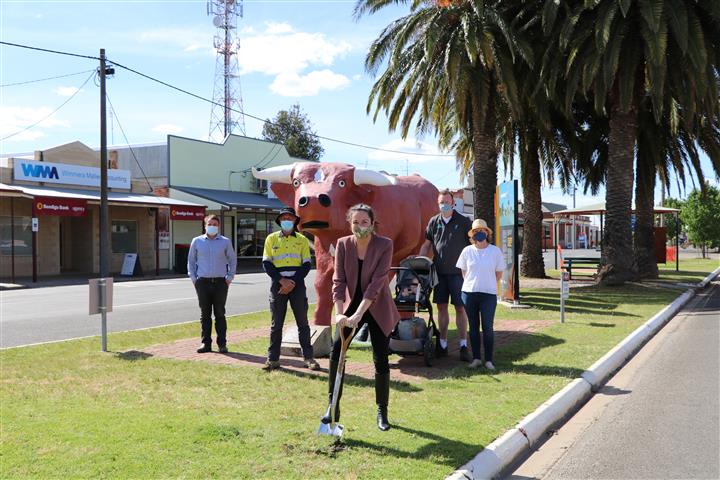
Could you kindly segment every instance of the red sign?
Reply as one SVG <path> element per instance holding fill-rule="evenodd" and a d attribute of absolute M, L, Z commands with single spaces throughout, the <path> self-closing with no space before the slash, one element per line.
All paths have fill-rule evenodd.
<path fill-rule="evenodd" d="M 198 220 L 202 221 L 205 216 L 205 207 L 185 206 L 171 206 L 170 211 L 170 220 Z"/>
<path fill-rule="evenodd" d="M 87 200 L 68 198 L 44 197 L 34 197 L 33 206 L 33 216 L 74 216 L 78 217 L 87 215 Z"/>

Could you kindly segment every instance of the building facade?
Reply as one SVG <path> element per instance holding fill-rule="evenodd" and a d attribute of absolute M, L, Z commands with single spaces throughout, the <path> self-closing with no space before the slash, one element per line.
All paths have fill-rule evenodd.
<path fill-rule="evenodd" d="M 85 275 L 99 272 L 99 232 L 100 224 L 99 153 L 79 141 L 30 154 L 0 158 L 0 277 L 14 281 L 16 277 L 30 277 L 78 274 Z M 109 235 L 111 255 L 109 265 L 110 273 L 120 273 L 126 254 L 136 254 L 139 265 L 145 272 L 157 272 L 170 266 L 168 237 L 160 233 L 171 228 L 171 217 L 201 219 L 206 208 L 203 204 L 165 198 L 154 195 L 145 180 L 134 178 L 128 169 L 108 168 Z M 118 166 L 109 158 L 109 165 Z"/>

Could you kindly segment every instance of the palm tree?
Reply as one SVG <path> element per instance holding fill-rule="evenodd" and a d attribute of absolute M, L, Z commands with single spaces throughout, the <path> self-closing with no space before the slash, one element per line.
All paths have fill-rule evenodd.
<path fill-rule="evenodd" d="M 569 112 L 578 95 L 593 97 L 596 111 L 608 117 L 609 126 L 606 183 L 606 214 L 603 262 L 599 277 L 603 284 L 620 284 L 634 277 L 630 219 L 635 151 L 638 137 L 638 117 L 643 100 L 648 97 L 655 122 L 659 122 L 664 113 L 666 95 L 671 91 L 687 118 L 693 118 L 696 113 L 717 110 L 718 52 L 711 49 L 717 38 L 720 21 L 720 3 L 708 0 L 605 0 L 568 2 L 563 3 L 547 0 L 541 23 L 547 29 L 556 28 L 556 21 L 562 25 L 557 41 L 563 55 L 549 49 L 542 61 L 542 76 L 551 92 L 559 92 L 559 82 L 564 82 L 562 99 L 565 110 Z"/>
<path fill-rule="evenodd" d="M 389 131 L 400 128 L 401 137 L 406 138 L 413 127 L 417 136 L 438 133 L 449 125 L 459 134 L 468 139 L 473 150 L 474 208 L 475 217 L 484 219 L 491 225 L 495 224 L 494 197 L 497 180 L 497 128 L 499 111 L 517 105 L 517 89 L 512 67 L 517 56 L 531 63 L 531 49 L 503 17 L 500 1 L 454 0 L 439 5 L 434 2 L 414 0 L 359 0 L 355 9 L 356 17 L 375 12 L 390 4 L 410 3 L 410 13 L 387 26 L 373 43 L 366 59 L 366 69 L 373 74 L 384 68 L 371 91 L 368 102 L 368 113 L 374 110 L 373 119 L 382 111 L 388 116 Z"/>
<path fill-rule="evenodd" d="M 650 107 L 646 101 L 639 117 L 638 149 L 636 159 L 636 170 L 637 174 L 635 195 L 636 211 L 636 228 L 634 239 L 635 259 L 639 278 L 657 278 L 658 271 L 654 247 L 654 201 L 655 181 L 658 176 L 667 188 L 672 174 L 678 179 L 678 190 L 685 189 L 686 171 L 693 182 L 696 176 L 701 189 L 705 189 L 704 173 L 701 166 L 700 151 L 704 151 L 709 158 L 715 173 L 720 172 L 720 117 L 697 117 L 689 125 L 674 99 L 670 98 L 660 123 L 655 122 Z"/>

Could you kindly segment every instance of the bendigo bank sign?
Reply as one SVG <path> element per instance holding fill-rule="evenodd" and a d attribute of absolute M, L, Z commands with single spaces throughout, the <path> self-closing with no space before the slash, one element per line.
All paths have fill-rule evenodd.
<path fill-rule="evenodd" d="M 68 198 L 42 197 L 34 197 L 33 206 L 33 216 L 74 216 L 78 217 L 87 215 L 87 200 Z"/>
<path fill-rule="evenodd" d="M 185 206 L 171 206 L 170 211 L 170 220 L 196 220 L 203 221 L 205 216 L 205 207 Z"/>

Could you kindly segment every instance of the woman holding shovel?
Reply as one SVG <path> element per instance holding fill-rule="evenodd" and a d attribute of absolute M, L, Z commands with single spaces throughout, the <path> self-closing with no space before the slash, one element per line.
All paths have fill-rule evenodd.
<path fill-rule="evenodd" d="M 329 404 L 327 412 L 321 419 L 324 424 L 336 423 L 340 416 L 339 400 L 342 394 L 342 378 L 334 403 L 332 398 L 338 369 L 341 352 L 347 346 L 359 327 L 368 323 L 375 368 L 375 390 L 378 409 L 377 424 L 380 430 L 385 431 L 390 428 L 388 420 L 389 380 L 389 337 L 399 320 L 400 316 L 390 294 L 389 275 L 393 251 L 393 240 L 374 234 L 375 220 L 373 210 L 368 205 L 358 204 L 349 209 L 347 216 L 353 235 L 341 238 L 337 241 L 333 281 L 333 298 L 335 305 L 337 328 L 343 330 L 334 343 L 330 361 L 329 378 Z"/>

